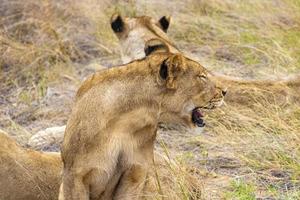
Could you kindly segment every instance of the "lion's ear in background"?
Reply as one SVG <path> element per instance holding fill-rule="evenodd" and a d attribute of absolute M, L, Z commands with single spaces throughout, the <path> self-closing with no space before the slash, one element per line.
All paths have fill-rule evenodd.
<path fill-rule="evenodd" d="M 170 24 L 171 18 L 170 16 L 164 16 L 160 18 L 158 22 L 158 26 L 165 32 L 167 32 L 168 29 Z"/>
<path fill-rule="evenodd" d="M 125 25 L 124 21 L 122 17 L 119 13 L 114 13 L 112 16 L 110 21 L 112 30 L 116 33 L 120 33 L 124 31 L 125 27 Z"/>
<path fill-rule="evenodd" d="M 152 39 L 148 41 L 145 44 L 145 46 L 144 51 L 146 56 L 150 55 L 151 54 L 159 52 L 169 52 L 169 49 L 166 43 L 165 44 L 162 40 L 158 39 Z"/>

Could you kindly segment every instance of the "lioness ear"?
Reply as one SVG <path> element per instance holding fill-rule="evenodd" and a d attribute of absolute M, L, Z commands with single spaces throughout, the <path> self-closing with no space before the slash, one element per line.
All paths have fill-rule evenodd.
<path fill-rule="evenodd" d="M 164 60 L 160 67 L 159 76 L 160 74 L 161 79 L 166 80 L 168 76 L 168 67 L 166 63 L 166 60 Z"/>
<path fill-rule="evenodd" d="M 160 80 L 165 83 L 166 87 L 169 89 L 176 89 L 177 87 L 177 81 L 179 76 L 183 74 L 186 70 L 187 66 L 186 68 L 185 58 L 180 54 L 174 54 L 162 62 L 160 66 L 159 73 Z"/>
<path fill-rule="evenodd" d="M 144 51 L 146 56 L 147 56 L 153 53 L 158 52 L 169 52 L 169 49 L 166 43 L 159 39 L 152 39 L 148 41 L 145 44 L 145 46 Z"/>
<path fill-rule="evenodd" d="M 166 31 L 168 30 L 171 18 L 170 16 L 163 16 L 163 18 L 162 16 L 158 22 L 158 24 L 164 32 L 168 32 Z"/>
<path fill-rule="evenodd" d="M 124 21 L 121 15 L 117 13 L 116 13 L 112 15 L 111 19 L 110 23 L 111 21 L 111 27 L 115 33 L 119 33 L 123 31 L 124 29 L 124 25 L 125 27 Z"/>

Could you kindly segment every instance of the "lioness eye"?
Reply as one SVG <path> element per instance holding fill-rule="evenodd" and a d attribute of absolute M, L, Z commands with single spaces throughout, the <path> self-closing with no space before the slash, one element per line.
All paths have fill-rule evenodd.
<path fill-rule="evenodd" d="M 208 80 L 207 79 L 207 76 L 202 74 L 203 75 L 198 75 L 198 79 L 199 78 L 204 81 Z"/>

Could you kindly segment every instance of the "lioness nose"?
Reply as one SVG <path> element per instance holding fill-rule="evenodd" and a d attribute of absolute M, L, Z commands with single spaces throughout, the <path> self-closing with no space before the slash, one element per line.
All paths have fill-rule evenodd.
<path fill-rule="evenodd" d="M 222 91 L 222 95 L 225 96 L 227 93 L 227 89 L 223 89 Z"/>

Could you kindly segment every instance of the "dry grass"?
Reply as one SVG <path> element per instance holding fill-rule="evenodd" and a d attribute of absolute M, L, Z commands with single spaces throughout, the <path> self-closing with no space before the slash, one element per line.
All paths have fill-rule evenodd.
<path fill-rule="evenodd" d="M 187 6 L 184 11 L 177 15 L 175 20 L 179 22 L 172 31 L 172 35 L 176 41 L 193 43 L 196 44 L 193 49 L 198 54 L 194 55 L 203 62 L 213 67 L 212 69 L 247 78 L 259 78 L 274 77 L 297 71 L 300 67 L 299 60 L 299 47 L 298 43 L 299 33 L 299 7 L 295 6 L 292 1 L 253 1 L 246 3 L 239 2 L 239 1 L 226 0 L 224 1 L 213 1 L 209 2 L 203 1 L 195 1 L 191 6 Z"/>
<path fill-rule="evenodd" d="M 74 93 L 81 79 L 94 70 L 84 66 L 96 60 L 102 64 L 110 66 L 120 62 L 117 41 L 108 24 L 110 15 L 117 10 L 129 16 L 145 14 L 157 17 L 164 15 L 172 15 L 173 19 L 169 34 L 179 47 L 211 70 L 248 79 L 254 78 L 263 79 L 283 78 L 289 74 L 299 72 L 300 66 L 300 4 L 298 0 L 249 1 L 225 0 L 199 1 L 194 0 L 182 1 L 131 1 L 70 0 L 40 1 L 0 0 L 0 127 L 11 132 L 20 143 L 25 144 L 32 132 L 54 125 L 65 125 L 69 113 Z M 253 199 L 257 198 L 284 199 L 300 199 L 300 104 L 299 87 L 289 88 L 282 85 L 278 87 L 235 85 L 231 89 L 231 93 L 239 96 L 229 96 L 227 106 L 208 115 L 207 120 L 209 125 L 201 136 L 197 136 L 175 131 L 162 131 L 160 140 L 165 142 L 170 152 L 166 154 L 166 149 L 164 145 L 158 150 L 175 160 L 180 169 L 175 171 L 171 164 L 163 165 L 167 175 L 158 174 L 158 180 L 165 178 L 171 187 L 158 187 L 157 200 L 167 195 L 172 199 Z M 190 175 L 199 180 L 190 186 L 187 180 L 191 180 Z"/>

